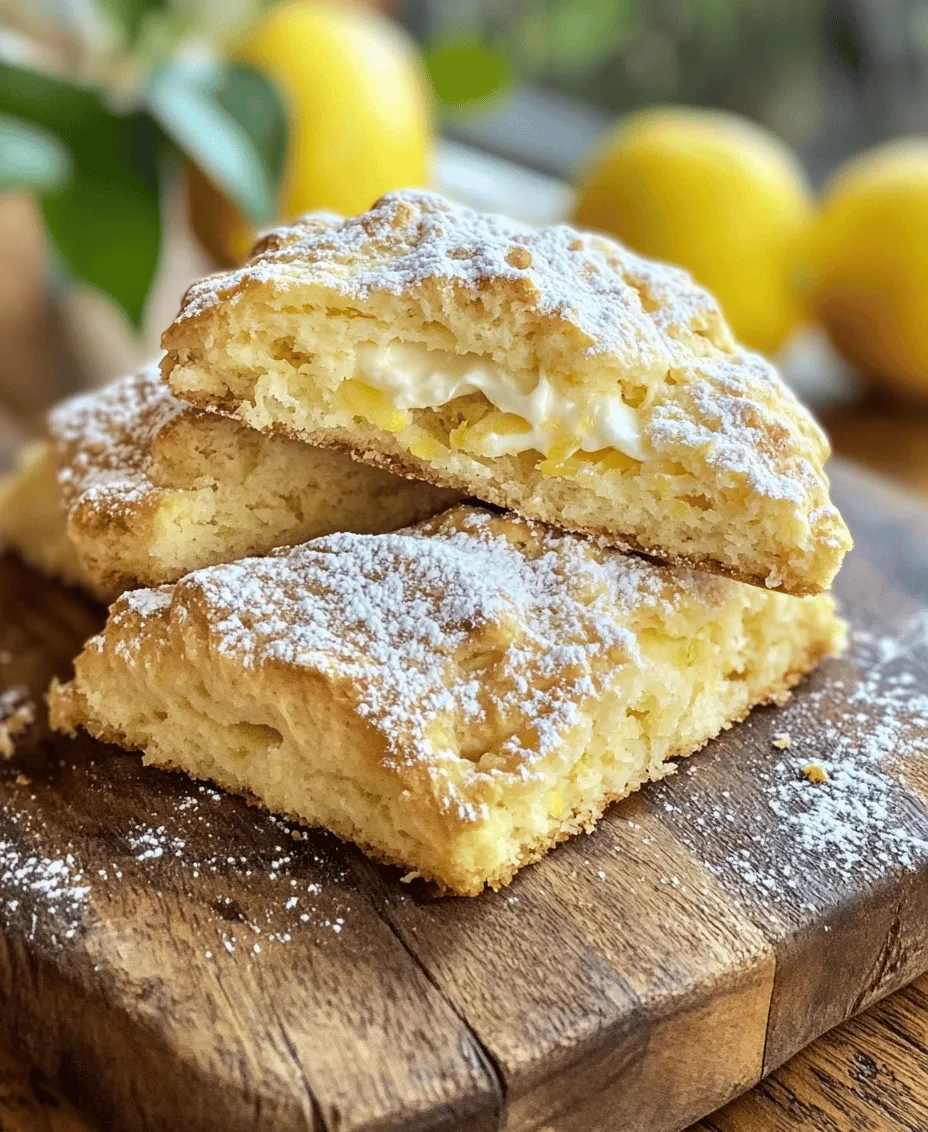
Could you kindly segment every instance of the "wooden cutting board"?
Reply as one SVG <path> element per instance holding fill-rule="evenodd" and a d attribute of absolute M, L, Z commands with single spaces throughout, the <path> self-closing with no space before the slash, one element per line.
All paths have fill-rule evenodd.
<path fill-rule="evenodd" d="M 184 778 L 142 768 L 138 759 L 92 742 L 51 739 L 38 718 L 18 759 L 0 769 L 0 1019 L 5 1035 L 107 1129 L 199 1132 L 413 1130 L 541 1132 L 660 1132 L 683 1127 L 746 1088 L 817 1035 L 928 968 L 928 510 L 848 465 L 835 467 L 833 486 L 858 541 L 836 587 L 857 632 L 848 656 L 822 665 L 785 708 L 760 710 L 680 767 L 677 775 L 612 809 L 593 835 L 576 838 L 518 877 L 509 889 L 474 900 L 435 897 L 324 834 L 301 831 Z M 0 690 L 19 684 L 39 696 L 51 674 L 62 671 L 101 613 L 7 556 L 0 561 Z M 802 773 L 809 763 L 826 768 L 830 781 L 815 786 Z"/>

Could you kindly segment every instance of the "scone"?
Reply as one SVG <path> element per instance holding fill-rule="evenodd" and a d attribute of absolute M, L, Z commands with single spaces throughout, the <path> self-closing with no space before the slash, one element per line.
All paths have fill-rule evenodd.
<path fill-rule="evenodd" d="M 95 588 L 83 571 L 74 546 L 67 534 L 66 519 L 57 482 L 57 463 L 52 446 L 46 441 L 37 441 L 23 448 L 14 471 L 0 479 L 0 544 L 14 549 L 32 565 L 69 583 L 83 586 L 91 591 Z"/>
<path fill-rule="evenodd" d="M 607 804 L 673 769 L 670 760 L 690 754 L 760 701 L 778 698 L 825 654 L 841 648 L 845 631 L 829 595 L 796 599 L 683 568 L 660 566 L 526 520 L 462 506 L 404 532 L 369 536 L 339 533 L 275 555 L 197 571 L 173 585 L 126 594 L 112 607 L 107 625 L 78 658 L 73 682 L 51 690 L 52 725 L 69 733 L 80 726 L 104 740 L 143 751 L 146 762 L 213 781 L 282 814 L 331 830 L 376 856 L 466 896 L 506 884 L 518 869 L 573 833 L 593 826 Z"/>
<path fill-rule="evenodd" d="M 826 590 L 851 542 L 847 528 L 828 495 L 826 438 L 766 361 L 736 346 L 714 300 L 683 271 L 639 258 L 611 240 L 558 226 L 538 230 L 452 204 L 435 194 L 404 190 L 384 196 L 369 212 L 350 220 L 307 218 L 264 237 L 244 267 L 194 284 L 164 339 L 163 370 L 177 396 L 243 420 L 256 428 L 343 450 L 374 465 L 450 488 L 566 529 L 595 534 L 611 544 L 798 595 Z"/>
<path fill-rule="evenodd" d="M 40 545 L 30 544 L 26 520 L 22 537 L 9 539 L 52 572 L 75 578 L 61 569 L 65 527 L 81 570 L 97 593 L 112 595 L 125 589 L 173 581 L 193 569 L 296 543 L 340 529 L 370 532 L 394 529 L 441 511 L 458 497 L 454 493 L 359 464 L 338 453 L 320 450 L 284 437 L 268 437 L 234 421 L 194 409 L 171 394 L 155 366 L 71 400 L 50 412 L 48 426 L 57 468 L 57 488 L 49 471 L 49 455 L 41 456 L 43 498 L 39 513 L 57 516 L 60 530 Z"/>

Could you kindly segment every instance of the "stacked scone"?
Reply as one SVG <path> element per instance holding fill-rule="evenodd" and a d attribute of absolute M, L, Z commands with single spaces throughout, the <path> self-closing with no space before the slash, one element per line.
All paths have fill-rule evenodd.
<path fill-rule="evenodd" d="M 35 478 L 58 476 L 73 556 L 54 554 L 103 592 L 134 586 L 113 604 L 105 630 L 79 656 L 73 681 L 51 690 L 52 723 L 142 751 L 148 763 L 187 770 L 306 823 L 325 826 L 377 856 L 462 895 L 501 885 L 558 841 L 595 823 L 609 803 L 656 778 L 760 702 L 779 698 L 823 656 L 841 649 L 845 631 L 827 591 L 851 539 L 828 495 L 825 437 L 767 363 L 735 345 L 713 299 L 681 271 L 642 260 L 608 239 L 560 226 L 538 230 L 459 207 L 433 194 L 400 191 L 355 219 L 308 218 L 264 237 L 244 268 L 195 284 L 164 338 L 163 378 L 148 372 L 55 412 L 48 447 L 32 458 Z"/>
<path fill-rule="evenodd" d="M 226 418 L 198 410 L 173 396 L 156 365 L 94 392 L 68 400 L 48 414 L 48 437 L 24 451 L 17 473 L 0 487 L 0 536 L 40 568 L 107 599 L 129 589 L 174 581 L 199 567 L 221 563 L 340 530 L 374 532 L 392 529 L 434 514 L 457 500 L 457 493 L 402 479 L 358 464 L 341 455 L 276 436 L 267 436 Z"/>

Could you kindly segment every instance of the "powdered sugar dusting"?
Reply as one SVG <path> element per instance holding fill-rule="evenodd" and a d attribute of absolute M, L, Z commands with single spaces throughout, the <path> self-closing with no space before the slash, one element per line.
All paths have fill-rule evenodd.
<path fill-rule="evenodd" d="M 170 589 L 166 587 L 162 589 L 143 589 L 132 591 L 125 596 L 128 607 L 146 617 L 154 614 L 170 605 L 171 599 Z"/>
<path fill-rule="evenodd" d="M 898 810 L 898 789 L 884 769 L 899 753 L 928 753 L 928 694 L 917 688 L 918 680 L 910 664 L 928 662 L 928 615 L 917 614 L 894 636 L 879 638 L 860 632 L 854 634 L 853 662 L 860 680 L 849 696 L 840 717 L 829 721 L 824 730 L 827 749 L 815 753 L 815 762 L 827 773 L 827 782 L 811 785 L 803 772 L 811 753 L 798 745 L 794 756 L 780 760 L 773 768 L 773 790 L 767 804 L 796 834 L 803 849 L 831 861 L 836 869 L 868 869 L 881 872 L 893 864 L 912 869 L 918 860 L 928 856 L 928 841 L 911 831 Z M 807 730 L 825 694 L 824 688 L 798 700 L 784 714 L 784 725 Z"/>
<path fill-rule="evenodd" d="M 500 215 L 477 212 L 430 192 L 404 190 L 388 193 L 368 212 L 347 221 L 298 223 L 274 231 L 253 261 L 236 271 L 205 279 L 187 291 L 180 320 L 198 316 L 243 282 L 285 283 L 289 264 L 301 261 L 312 266 L 313 279 L 347 297 L 364 298 L 373 291 L 401 294 L 417 290 L 425 281 L 444 280 L 477 295 L 488 283 L 513 281 L 528 285 L 539 313 L 572 322 L 589 340 L 589 352 L 617 351 L 653 364 L 670 358 L 670 340 L 675 334 L 712 331 L 728 343 L 714 299 L 679 268 L 646 261 L 607 238 L 584 233 L 563 224 L 536 229 Z"/>
<path fill-rule="evenodd" d="M 824 484 L 821 472 L 809 460 L 796 454 L 795 440 L 783 432 L 780 445 L 772 444 L 768 418 L 758 411 L 757 390 L 767 387 L 772 398 L 781 396 L 781 380 L 769 362 L 757 355 L 741 352 L 731 357 L 699 360 L 695 368 L 701 379 L 691 389 L 692 405 L 669 399 L 656 406 L 647 423 L 647 436 L 655 451 L 672 456 L 675 448 L 705 451 L 707 463 L 721 471 L 738 470 L 756 494 L 803 505 L 811 488 Z M 838 519 L 838 510 L 826 502 L 808 517 L 819 528 Z"/>
<path fill-rule="evenodd" d="M 342 855 L 330 834 L 297 830 L 278 817 L 257 814 L 238 800 L 206 786 L 155 771 L 160 787 L 148 797 L 157 818 L 125 820 L 123 755 L 77 764 L 62 773 L 90 773 L 80 788 L 92 796 L 100 827 L 88 826 L 77 840 L 58 841 L 64 824 L 52 815 L 60 801 L 55 786 L 7 767 L 0 785 L 6 799 L 0 805 L 0 924 L 29 940 L 60 947 L 108 916 L 111 899 L 124 915 L 126 894 L 152 892 L 160 900 L 166 878 L 169 892 L 197 902 L 198 912 L 192 919 L 204 957 L 223 959 L 244 948 L 251 959 L 280 945 L 335 937 L 354 923 L 355 893 Z M 259 939 L 261 952 L 252 951 Z"/>
<path fill-rule="evenodd" d="M 45 854 L 32 847 L 28 823 L 11 806 L 0 806 L 0 819 L 5 827 L 0 833 L 0 884 L 5 894 L 0 906 L 0 917 L 9 921 L 18 915 L 25 917 L 24 931 L 29 939 L 34 939 L 40 928 L 54 944 L 73 938 L 82 927 L 84 910 L 90 891 L 83 872 L 71 852 L 58 856 Z"/>
<path fill-rule="evenodd" d="M 639 663 L 637 643 L 629 629 L 619 627 L 620 611 L 650 606 L 670 611 L 676 602 L 697 592 L 709 604 L 727 595 L 730 582 L 666 569 L 598 548 L 585 540 L 524 521 L 498 518 L 472 508 L 460 508 L 409 532 L 374 536 L 337 534 L 273 557 L 202 570 L 188 576 L 176 587 L 171 615 L 184 621 L 190 609 L 207 612 L 211 647 L 250 667 L 279 662 L 325 673 L 345 689 L 359 712 L 382 736 L 388 759 L 410 765 L 440 760 L 475 743 L 475 770 L 510 769 L 529 775 L 533 763 L 549 753 L 616 666 Z M 464 819 L 476 817 L 467 801 L 448 796 Z M 123 643 L 130 657 L 136 630 L 130 629 Z"/>
<path fill-rule="evenodd" d="M 642 259 L 613 241 L 563 225 L 535 229 L 501 216 L 480 213 L 429 193 L 408 190 L 387 194 L 368 212 L 346 221 L 298 223 L 273 231 L 252 260 L 238 270 L 207 278 L 189 289 L 177 322 L 182 323 L 227 304 L 234 324 L 234 306 L 255 284 L 284 300 L 288 289 L 309 283 L 361 304 L 376 293 L 422 299 L 423 318 L 441 321 L 444 313 L 434 295 L 435 287 L 474 297 L 489 296 L 492 319 L 511 302 L 541 315 L 571 323 L 586 340 L 585 355 L 597 358 L 596 381 L 623 375 L 652 386 L 640 411 L 645 434 L 657 455 L 672 461 L 698 453 L 722 489 L 731 486 L 731 473 L 766 498 L 788 501 L 812 529 L 807 543 L 842 551 L 850 544 L 845 527 L 828 500 L 827 484 L 820 466 L 828 453 L 824 436 L 767 360 L 736 348 L 712 297 L 678 268 Z M 577 347 L 570 343 L 561 362 L 566 372 L 577 371 Z M 191 353 L 190 332 L 183 337 L 184 352 Z M 183 371 L 184 356 L 172 360 Z"/>
<path fill-rule="evenodd" d="M 82 503 L 106 508 L 130 506 L 144 498 L 153 488 L 146 471 L 153 438 L 163 427 L 190 408 L 174 397 L 162 379 L 157 364 L 145 367 L 137 374 L 122 378 L 98 390 L 72 398 L 49 413 L 49 431 L 59 454 L 58 480 L 64 503 L 70 508 L 80 496 Z"/>
<path fill-rule="evenodd" d="M 928 651 L 928 611 L 912 616 L 896 633 L 882 637 L 855 631 L 847 659 L 851 672 L 806 689 L 777 714 L 777 732 L 791 739 L 772 762 L 752 768 L 760 788 L 757 804 L 768 807 L 782 833 L 775 845 L 761 832 L 750 832 L 723 796 L 708 811 L 704 807 L 707 796 L 698 790 L 699 770 L 693 766 L 694 788 L 684 791 L 658 786 L 658 797 L 675 796 L 669 811 L 682 814 L 678 829 L 694 853 L 701 854 L 703 838 L 722 836 L 732 847 L 724 868 L 707 861 L 706 868 L 723 875 L 728 869 L 754 890 L 759 906 L 772 912 L 781 905 L 775 895 L 786 888 L 797 894 L 803 907 L 815 909 L 814 889 L 806 875 L 830 874 L 838 881 L 848 874 L 876 879 L 895 869 L 912 870 L 924 866 L 928 855 L 928 817 L 917 815 L 918 803 L 904 791 L 904 760 L 928 755 L 928 693 L 924 692 Z"/>
<path fill-rule="evenodd" d="M 324 833 L 306 834 L 271 814 L 256 821 L 251 837 L 232 836 L 222 805 L 238 809 L 242 803 L 203 784 L 177 797 L 167 816 L 157 824 L 136 821 L 125 837 L 133 869 L 152 880 L 165 868 L 176 881 L 180 877 L 203 893 L 214 891 L 202 929 L 205 958 L 212 959 L 244 952 L 253 960 L 271 946 L 299 942 L 309 933 L 339 934 L 351 921 L 352 905 L 344 885 L 349 878 L 336 853 L 324 856 L 317 847 L 301 844 L 309 838 L 325 842 L 332 840 Z M 99 873 L 103 882 L 125 881 L 125 874 L 116 863 Z"/>

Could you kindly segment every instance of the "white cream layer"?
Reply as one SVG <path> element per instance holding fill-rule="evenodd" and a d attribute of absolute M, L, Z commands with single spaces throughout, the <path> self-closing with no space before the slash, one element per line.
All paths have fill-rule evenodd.
<path fill-rule="evenodd" d="M 431 350 L 420 344 L 396 342 L 384 346 L 364 344 L 358 348 L 355 378 L 382 392 L 398 410 L 438 408 L 459 397 L 480 391 L 496 409 L 522 418 L 530 426 L 524 431 L 482 436 L 481 451 L 490 458 L 534 449 L 547 457 L 555 446 L 562 457 L 566 442 L 588 453 L 611 447 L 636 460 L 644 459 L 640 422 L 637 411 L 623 402 L 618 392 L 614 395 L 579 390 L 576 397 L 553 382 L 542 370 L 534 383 L 518 378 L 493 362 L 478 355 L 458 355 L 442 350 Z"/>

